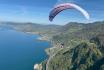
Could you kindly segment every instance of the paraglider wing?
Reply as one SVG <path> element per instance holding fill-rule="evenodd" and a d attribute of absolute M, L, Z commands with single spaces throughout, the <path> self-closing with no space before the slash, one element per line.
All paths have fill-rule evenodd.
<path fill-rule="evenodd" d="M 77 5 L 72 3 L 63 3 L 65 4 L 60 4 L 55 7 L 50 13 L 49 18 L 50 21 L 54 21 L 53 20 L 57 14 L 64 10 L 69 9 L 75 9 L 79 11 L 84 15 L 86 19 L 89 19 L 90 17 L 87 11 L 84 10 L 84 9 Z"/>

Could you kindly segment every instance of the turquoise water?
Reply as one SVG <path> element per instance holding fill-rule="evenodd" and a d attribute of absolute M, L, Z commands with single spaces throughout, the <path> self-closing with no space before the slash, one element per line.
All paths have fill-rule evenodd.
<path fill-rule="evenodd" d="M 35 63 L 39 63 L 45 59 L 47 58 L 47 56 L 44 50 L 49 47 L 50 47 L 50 43 L 45 41 L 40 41 L 36 39 L 40 36 L 36 35 L 28 34 L 24 33 L 11 30 L 3 29 L 5 30 L 0 30 L 0 70 L 33 70 L 33 67 Z"/>

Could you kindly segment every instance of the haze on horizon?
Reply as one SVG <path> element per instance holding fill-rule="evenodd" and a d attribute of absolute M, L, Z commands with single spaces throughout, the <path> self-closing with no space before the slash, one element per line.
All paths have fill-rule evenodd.
<path fill-rule="evenodd" d="M 50 10 L 52 9 L 55 4 L 57 4 L 58 1 L 56 0 L 44 0 L 46 1 L 40 0 L 0 0 L 0 21 L 6 21 L 21 22 L 29 22 L 38 23 L 49 24 L 52 22 L 49 22 L 48 18 Z M 93 21 L 100 21 L 104 20 L 104 0 L 98 0 L 100 1 L 96 0 L 69 0 L 66 1 L 72 2 L 73 2 L 79 5 L 85 9 L 90 13 L 91 17 L 90 21 L 92 22 Z M 58 24 L 62 25 L 68 22 L 88 22 L 82 15 L 81 17 L 81 13 L 75 10 L 67 10 L 63 12 L 57 16 L 54 20 L 55 21 L 51 23 L 54 24 Z M 63 2 L 63 3 L 67 0 L 62 0 L 61 2 Z"/>

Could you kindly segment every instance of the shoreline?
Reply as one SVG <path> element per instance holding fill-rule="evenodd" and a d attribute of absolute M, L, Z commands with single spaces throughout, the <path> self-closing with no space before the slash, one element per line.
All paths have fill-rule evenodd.
<path fill-rule="evenodd" d="M 47 35 L 41 34 L 38 32 L 24 32 L 26 33 L 35 35 L 34 34 L 40 35 L 39 36 L 37 39 L 41 41 L 45 41 L 50 42 L 51 37 L 50 37 Z M 37 63 L 36 65 L 35 63 L 33 69 L 36 70 L 42 70 L 43 66 L 42 68 L 42 63 Z M 50 48 L 46 48 L 44 51 L 46 52 L 46 55 L 50 57 L 50 52 L 49 51 L 50 49 L 54 49 L 56 47 L 51 46 Z M 47 57 L 47 59 L 48 59 L 48 58 Z M 43 61 L 44 61 L 44 60 L 43 59 Z"/>
<path fill-rule="evenodd" d="M 37 38 L 37 39 L 41 41 L 48 41 L 49 42 L 51 37 L 50 37 L 47 35 L 42 34 L 38 32 L 23 32 L 29 34 L 33 34 L 34 35 L 35 34 L 40 36 Z"/>
<path fill-rule="evenodd" d="M 22 32 L 27 34 L 39 35 L 40 36 L 36 39 L 40 41 L 45 41 L 50 42 L 51 37 L 50 37 L 47 35 L 42 34 L 38 32 Z M 34 63 L 33 69 L 36 70 L 42 70 L 43 66 L 42 68 L 42 63 L 36 63 L 35 65 Z M 54 47 L 52 46 L 53 47 L 47 48 L 43 51 L 45 51 L 47 56 L 51 56 L 50 55 L 49 49 L 52 49 Z M 19 31 L 21 32 L 23 31 Z M 43 59 L 42 61 L 44 61 Z M 47 57 L 47 59 L 48 59 L 48 58 Z"/>

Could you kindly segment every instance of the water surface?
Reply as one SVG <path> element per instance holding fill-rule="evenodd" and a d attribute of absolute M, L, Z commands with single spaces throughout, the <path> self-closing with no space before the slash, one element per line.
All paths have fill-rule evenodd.
<path fill-rule="evenodd" d="M 45 59 L 47 58 L 47 56 L 44 50 L 49 47 L 50 47 L 50 43 L 45 41 L 40 41 L 36 39 L 40 36 L 36 35 L 28 34 L 24 33 L 11 30 L 5 29 L 0 29 L 0 70 L 33 70 L 33 66 L 35 63 L 39 63 Z"/>

